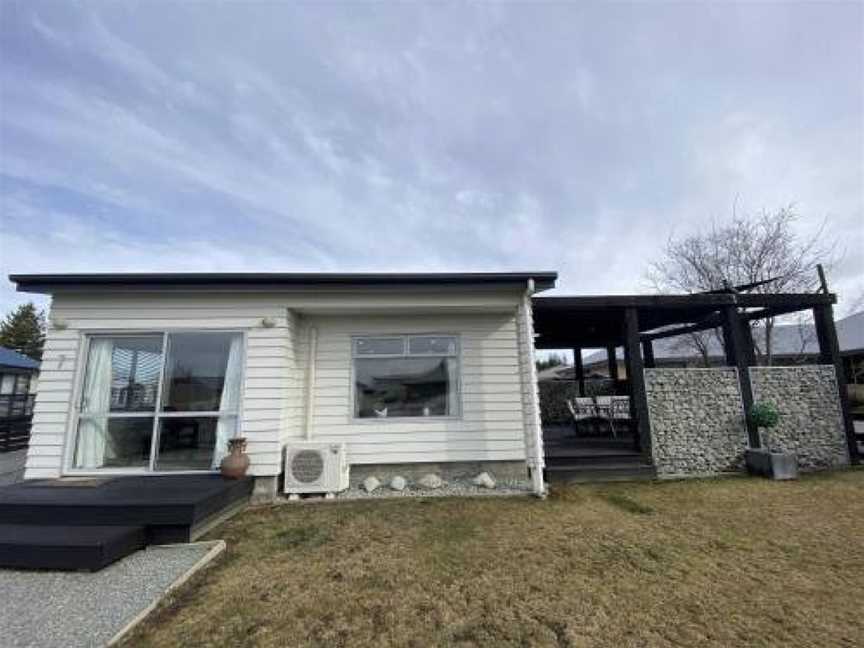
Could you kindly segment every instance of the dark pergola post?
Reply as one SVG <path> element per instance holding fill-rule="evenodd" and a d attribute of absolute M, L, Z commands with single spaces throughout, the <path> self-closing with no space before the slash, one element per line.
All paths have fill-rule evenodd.
<path fill-rule="evenodd" d="M 655 368 L 655 362 L 653 346 L 653 340 L 647 339 L 642 341 L 642 348 L 643 360 L 645 368 Z"/>
<path fill-rule="evenodd" d="M 851 462 L 857 464 L 860 460 L 856 438 L 848 400 L 848 395 L 843 364 L 839 348 L 833 314 L 833 307 L 829 304 L 813 307 L 814 320 L 820 352 L 820 362 L 834 366 L 839 393 L 842 417 Z"/>
<path fill-rule="evenodd" d="M 626 367 L 630 388 L 630 401 L 631 417 L 636 423 L 637 436 L 643 453 L 649 453 L 651 439 L 647 395 L 644 376 L 644 368 L 640 348 L 638 312 L 636 308 L 626 308 L 624 315 L 624 343 Z"/>
<path fill-rule="evenodd" d="M 577 391 L 579 396 L 582 397 L 585 395 L 585 389 L 584 368 L 582 358 L 582 349 L 578 347 L 573 349 L 574 365 L 574 378 L 577 384 Z"/>
<path fill-rule="evenodd" d="M 755 363 L 755 354 L 753 350 L 753 343 L 748 321 L 740 319 L 737 307 L 733 306 L 728 306 L 723 309 L 722 327 L 727 365 L 737 368 L 748 436 L 751 448 L 759 448 L 761 444 L 756 426 L 751 422 L 750 413 L 754 400 L 749 370 Z"/>
<path fill-rule="evenodd" d="M 618 366 L 616 354 L 616 347 L 612 345 L 607 347 L 607 358 L 609 377 L 612 380 L 617 383 L 619 379 Z"/>

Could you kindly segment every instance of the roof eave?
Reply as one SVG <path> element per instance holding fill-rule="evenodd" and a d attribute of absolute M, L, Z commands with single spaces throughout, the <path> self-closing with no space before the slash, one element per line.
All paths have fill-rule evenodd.
<path fill-rule="evenodd" d="M 219 273 L 63 274 L 13 274 L 9 276 L 19 292 L 48 293 L 69 290 L 132 288 L 139 290 L 225 288 L 247 289 L 257 287 L 287 288 L 320 287 L 368 288 L 410 286 L 523 286 L 533 279 L 536 292 L 554 288 L 558 273 L 551 271 L 529 272 L 419 273 Z"/>

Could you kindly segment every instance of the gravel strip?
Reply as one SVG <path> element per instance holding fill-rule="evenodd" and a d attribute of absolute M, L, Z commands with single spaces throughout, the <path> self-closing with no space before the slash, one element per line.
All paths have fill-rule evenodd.
<path fill-rule="evenodd" d="M 156 546 L 135 553 L 95 573 L 44 571 L 0 570 L 0 645 L 10 648 L 30 647 L 47 648 L 101 647 L 143 610 L 161 597 L 173 582 L 180 578 L 210 551 L 211 544 Z"/>
<path fill-rule="evenodd" d="M 498 481 L 494 489 L 481 488 L 469 482 L 462 482 L 446 483 L 438 489 L 426 489 L 418 486 L 410 485 L 402 491 L 395 491 L 385 484 L 370 493 L 358 487 L 353 487 L 337 495 L 335 500 L 376 499 L 414 497 L 430 498 L 434 497 L 487 496 L 528 495 L 532 493 L 532 487 L 529 481 Z"/>

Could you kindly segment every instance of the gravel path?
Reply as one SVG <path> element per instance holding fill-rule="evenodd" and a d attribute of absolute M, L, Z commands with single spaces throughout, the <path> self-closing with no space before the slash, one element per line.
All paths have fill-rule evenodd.
<path fill-rule="evenodd" d="M 62 647 L 69 648 L 103 646 L 139 613 L 161 597 L 171 584 L 186 574 L 213 546 L 209 543 L 187 545 L 155 546 L 135 553 L 96 573 L 43 571 L 0 570 L 0 644 L 5 648 L 35 647 L 42 648 Z"/>

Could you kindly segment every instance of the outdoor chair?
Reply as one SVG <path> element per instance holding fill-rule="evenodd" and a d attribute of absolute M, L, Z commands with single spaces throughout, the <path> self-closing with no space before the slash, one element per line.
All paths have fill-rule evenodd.
<path fill-rule="evenodd" d="M 631 415 L 630 410 L 630 396 L 616 396 L 612 398 L 612 416 L 614 420 L 630 419 Z"/>
<path fill-rule="evenodd" d="M 631 419 L 630 400 L 630 396 L 616 396 L 612 398 L 611 417 L 610 423 L 613 427 L 616 421 L 619 422 L 625 422 L 629 429 Z"/>
<path fill-rule="evenodd" d="M 578 427 L 579 423 L 596 417 L 596 409 L 593 400 L 589 397 L 577 397 L 565 401 L 573 419 L 574 427 Z"/>
<path fill-rule="evenodd" d="M 597 416 L 608 422 L 612 436 L 617 439 L 617 432 L 614 423 L 613 396 L 596 396 L 596 408 Z"/>

